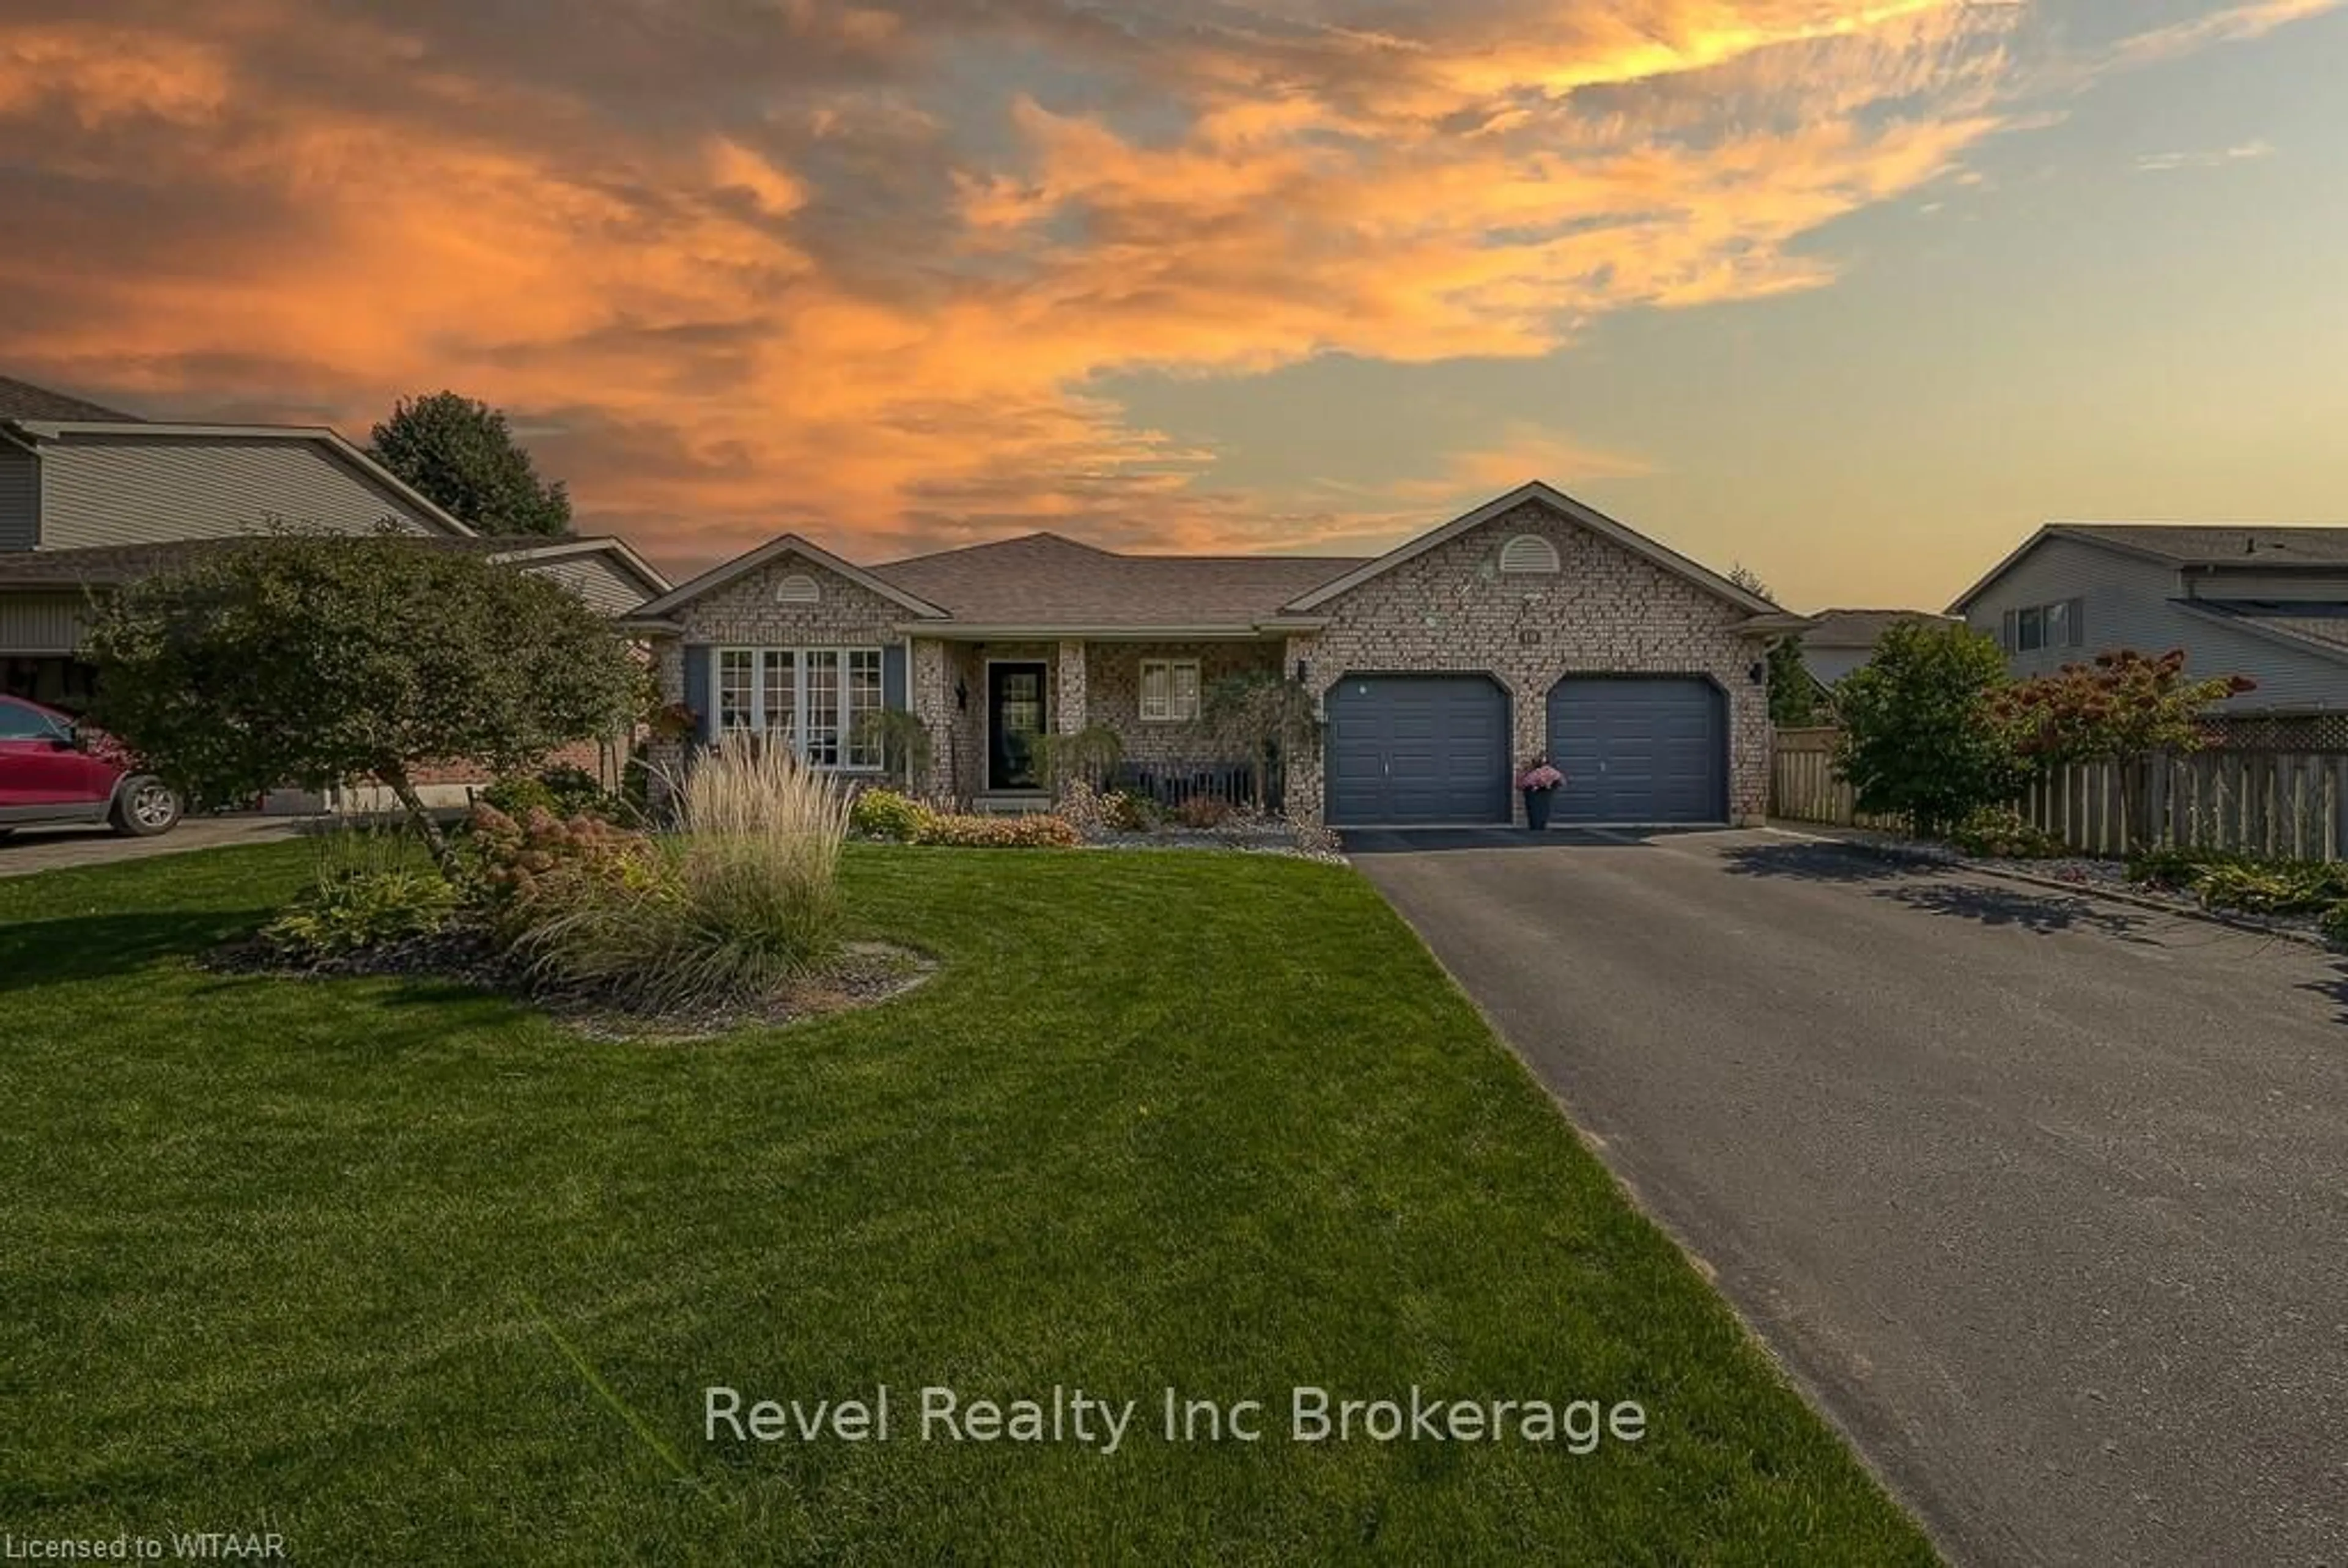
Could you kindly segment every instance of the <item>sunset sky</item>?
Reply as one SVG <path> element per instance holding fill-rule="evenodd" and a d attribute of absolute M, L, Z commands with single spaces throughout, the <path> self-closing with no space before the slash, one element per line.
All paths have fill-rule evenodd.
<path fill-rule="evenodd" d="M 2046 518 L 2348 519 L 2348 0 L 404 0 L 398 5 L 286 0 L 0 0 L 0 371 L 160 416 L 325 422 L 360 437 L 397 395 L 449 386 L 505 406 L 592 531 L 619 531 L 680 572 L 796 528 L 864 559 L 1047 528 L 1121 548 L 1372 552 L 1530 477 L 1543 477 L 1710 564 L 1749 563 L 1787 604 L 1941 605 Z"/>

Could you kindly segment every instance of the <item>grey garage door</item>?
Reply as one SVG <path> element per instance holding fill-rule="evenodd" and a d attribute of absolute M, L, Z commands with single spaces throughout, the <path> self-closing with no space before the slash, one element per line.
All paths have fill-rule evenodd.
<path fill-rule="evenodd" d="M 1554 801 L 1553 822 L 1640 824 L 1713 823 L 1726 819 L 1726 742 L 1724 699 L 1715 686 L 1703 680 L 1663 677 L 1570 678 L 1560 681 L 1549 694 L 1547 717 L 1550 754 L 1570 781 Z"/>
<path fill-rule="evenodd" d="M 1379 675 L 1346 677 L 1325 700 L 1327 821 L 1340 825 L 1506 823 L 1509 818 L 1509 702 L 1498 683 L 1481 675 Z"/>

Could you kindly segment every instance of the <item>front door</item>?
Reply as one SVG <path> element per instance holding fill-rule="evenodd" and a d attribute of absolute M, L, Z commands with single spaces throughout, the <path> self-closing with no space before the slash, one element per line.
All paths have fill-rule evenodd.
<path fill-rule="evenodd" d="M 988 788 L 1001 790 L 1035 788 L 1038 785 L 1034 741 L 1045 731 L 1045 665 L 1041 662 L 999 662 L 989 665 L 987 672 L 987 713 L 989 738 Z"/>

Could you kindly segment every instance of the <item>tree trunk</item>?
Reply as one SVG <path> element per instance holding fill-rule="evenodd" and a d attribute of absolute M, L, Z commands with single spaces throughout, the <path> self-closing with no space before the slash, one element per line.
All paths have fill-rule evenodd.
<path fill-rule="evenodd" d="M 439 824 L 417 794 L 404 768 L 379 771 L 378 776 L 391 788 L 424 842 L 436 866 L 445 871 L 450 862 L 450 847 Z"/>

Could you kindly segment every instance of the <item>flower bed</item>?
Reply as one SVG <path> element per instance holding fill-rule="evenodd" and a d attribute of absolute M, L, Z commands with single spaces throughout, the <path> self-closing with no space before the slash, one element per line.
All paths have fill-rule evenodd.
<path fill-rule="evenodd" d="M 772 1021 L 892 994 L 923 972 L 918 957 L 895 948 L 843 945 L 835 877 L 850 810 L 832 781 L 800 766 L 786 753 L 729 735 L 684 784 L 679 832 L 658 836 L 586 813 L 564 818 L 533 804 L 518 816 L 479 804 L 457 845 L 435 866 L 398 835 L 347 835 L 324 845 L 314 881 L 231 963 L 324 973 L 434 972 L 527 996 L 566 1014 L 636 1020 L 628 1032 L 700 1034 L 740 1022 Z"/>
<path fill-rule="evenodd" d="M 1342 863 L 1337 835 L 1315 825 L 1297 824 L 1212 801 L 1195 803 L 1197 810 L 1166 810 L 1128 792 L 1096 793 L 1079 783 L 1066 789 L 1057 813 L 994 816 L 946 813 L 887 789 L 868 789 L 858 794 L 851 819 L 857 835 L 876 841 L 956 847 L 1031 847 L 1137 850 L 1190 848 L 1271 854 Z"/>

